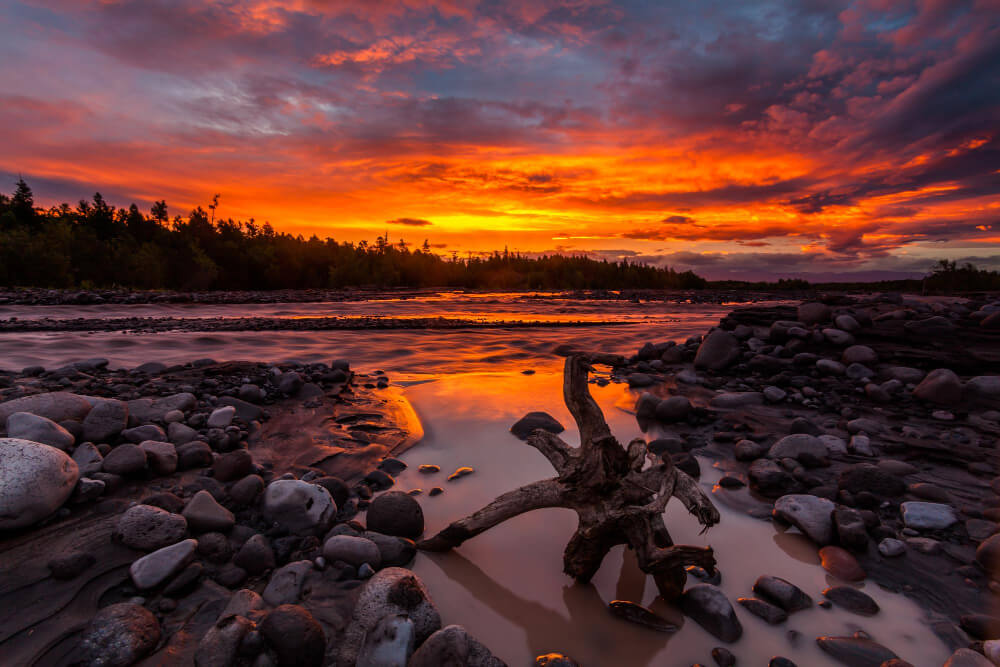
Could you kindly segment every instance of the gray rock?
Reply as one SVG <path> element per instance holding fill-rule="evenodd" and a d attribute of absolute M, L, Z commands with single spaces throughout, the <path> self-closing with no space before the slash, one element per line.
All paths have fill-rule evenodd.
<path fill-rule="evenodd" d="M 197 547 L 197 540 L 188 539 L 169 546 L 165 547 L 146 555 L 132 563 L 129 570 L 130 576 L 134 584 L 141 590 L 152 589 L 164 583 L 179 572 L 189 563 L 193 560 Z"/>
<path fill-rule="evenodd" d="M 254 627 L 253 622 L 241 615 L 229 615 L 222 618 L 208 630 L 199 642 L 194 655 L 194 664 L 198 667 L 231 667 L 238 663 L 240 645 L 244 638 Z"/>
<path fill-rule="evenodd" d="M 845 374 L 846 368 L 844 364 L 830 359 L 819 359 L 816 363 L 816 367 L 819 372 L 825 375 L 837 376 Z"/>
<path fill-rule="evenodd" d="M 63 427 L 49 419 L 26 412 L 18 412 L 11 414 L 7 419 L 6 426 L 8 437 L 36 442 L 54 447 L 64 451 L 70 451 L 75 443 L 75 437 Z"/>
<path fill-rule="evenodd" d="M 758 578 L 753 587 L 753 592 L 759 596 L 771 602 L 789 613 L 800 610 L 807 609 L 813 606 L 812 598 L 795 585 L 782 578 L 766 575 Z"/>
<path fill-rule="evenodd" d="M 43 444 L 15 438 L 0 438 L 0 530 L 8 530 L 32 525 L 54 513 L 71 496 L 79 477 L 78 466 L 67 454 L 58 449 Z"/>
<path fill-rule="evenodd" d="M 829 454 L 846 454 L 848 450 L 847 445 L 842 438 L 828 434 L 823 434 L 816 437 L 823 443 Z"/>
<path fill-rule="evenodd" d="M 950 369 L 939 368 L 930 372 L 912 392 L 915 397 L 928 402 L 947 405 L 954 405 L 962 402 L 963 388 L 960 378 Z"/>
<path fill-rule="evenodd" d="M 178 469 L 185 470 L 198 467 L 206 467 L 212 465 L 214 459 L 212 451 L 209 445 L 205 442 L 199 440 L 195 440 L 176 447 L 178 458 Z"/>
<path fill-rule="evenodd" d="M 672 423 L 684 420 L 688 415 L 692 408 L 690 401 L 687 397 L 681 396 L 673 396 L 659 402 L 655 409 L 655 417 L 660 421 L 668 423 Z"/>
<path fill-rule="evenodd" d="M 252 575 L 257 575 L 275 567 L 276 563 L 275 555 L 267 537 L 261 534 L 254 534 L 240 548 L 233 558 L 234 563 Z"/>
<path fill-rule="evenodd" d="M 378 545 L 382 567 L 406 567 L 414 558 L 416 554 L 416 547 L 414 542 L 410 539 L 386 535 L 372 531 L 366 531 L 363 536 Z"/>
<path fill-rule="evenodd" d="M 885 370 L 885 375 L 888 379 L 900 381 L 903 384 L 919 384 L 927 374 L 923 371 L 915 368 L 898 366 L 894 366 Z"/>
<path fill-rule="evenodd" d="M 325 531 L 336 515 L 337 508 L 328 491 L 321 486 L 298 480 L 276 480 L 268 485 L 264 494 L 262 510 L 267 519 L 294 533 L 310 532 L 316 533 Z"/>
<path fill-rule="evenodd" d="M 556 434 L 563 432 L 565 430 L 564 426 L 548 413 L 538 411 L 528 413 L 514 424 L 510 429 L 511 433 L 521 440 L 526 440 L 529 435 L 537 429 L 541 429 Z"/>
<path fill-rule="evenodd" d="M 247 617 L 251 616 L 252 612 L 264 610 L 266 606 L 261 596 L 253 590 L 247 589 L 241 589 L 233 594 L 226 606 L 220 614 L 218 618 L 219 620 L 235 615 Z"/>
<path fill-rule="evenodd" d="M 158 507 L 142 504 L 138 504 L 125 511 L 119 519 L 116 532 L 122 543 L 131 548 L 146 551 L 154 551 L 176 543 L 183 539 L 187 529 L 187 521 L 184 516 L 172 513 Z"/>
<path fill-rule="evenodd" d="M 175 445 L 179 446 L 198 439 L 201 437 L 198 431 L 181 422 L 171 422 L 168 426 L 167 432 L 169 441 Z"/>
<path fill-rule="evenodd" d="M 150 440 L 141 442 L 139 446 L 143 451 L 150 466 L 155 473 L 161 475 L 170 475 L 176 471 L 178 464 L 178 455 L 175 447 L 172 443 Z"/>
<path fill-rule="evenodd" d="M 164 420 L 165 413 L 175 410 L 187 412 L 197 407 L 197 398 L 193 393 L 183 392 L 173 395 L 154 399 L 145 398 L 128 401 L 129 419 L 129 425 L 141 425 Z"/>
<path fill-rule="evenodd" d="M 875 371 L 863 364 L 857 363 L 851 363 L 845 370 L 845 376 L 852 380 L 866 380 L 875 376 Z"/>
<path fill-rule="evenodd" d="M 231 425 L 236 413 L 236 408 L 232 406 L 224 406 L 215 409 L 209 416 L 207 422 L 207 426 L 211 428 L 220 428 L 224 429 Z"/>
<path fill-rule="evenodd" d="M 857 552 L 866 552 L 869 540 L 863 514 L 857 510 L 849 508 L 839 508 L 834 511 L 833 518 L 838 541 L 844 547 Z"/>
<path fill-rule="evenodd" d="M 248 424 L 256 420 L 260 420 L 264 413 L 262 409 L 256 405 L 241 399 L 228 396 L 219 397 L 217 404 L 220 406 L 231 406 L 236 409 L 235 417 Z"/>
<path fill-rule="evenodd" d="M 373 629 L 367 633 L 356 663 L 356 667 L 406 667 L 414 648 L 415 636 L 414 624 L 406 615 L 400 614 L 386 615 L 378 621 Z"/>
<path fill-rule="evenodd" d="M 834 323 L 838 328 L 851 333 L 858 331 L 861 327 L 857 320 L 852 316 L 848 314 L 842 314 L 835 317 Z"/>
<path fill-rule="evenodd" d="M 411 657 L 408 667 L 506 667 L 504 662 L 495 657 L 489 649 L 469 634 L 461 625 L 449 625 L 433 633 L 416 651 Z"/>
<path fill-rule="evenodd" d="M 235 526 L 235 517 L 229 510 L 221 506 L 207 490 L 201 490 L 196 493 L 181 513 L 187 520 L 189 526 L 193 532 L 216 532 L 227 533 Z"/>
<path fill-rule="evenodd" d="M 837 328 L 823 328 L 822 333 L 823 337 L 829 342 L 834 345 L 841 346 L 845 346 L 852 345 L 855 341 L 854 336 L 848 332 Z"/>
<path fill-rule="evenodd" d="M 900 540 L 893 538 L 885 538 L 878 544 L 878 550 L 881 555 L 885 557 L 897 557 L 902 555 L 905 553 L 906 549 L 905 543 Z"/>
<path fill-rule="evenodd" d="M 639 397 L 636 403 L 635 410 L 637 417 L 649 419 L 655 417 L 655 410 L 662 400 L 657 396 L 648 392 L 642 392 Z"/>
<path fill-rule="evenodd" d="M 769 448 L 766 444 L 745 439 L 738 441 L 734 448 L 734 455 L 738 461 L 751 461 L 763 457 L 767 452 Z"/>
<path fill-rule="evenodd" d="M 788 616 L 787 612 L 773 604 L 764 600 L 758 598 L 748 597 L 740 597 L 736 601 L 751 613 L 772 625 L 782 623 L 787 620 Z"/>
<path fill-rule="evenodd" d="M 81 635 L 77 651 L 74 657 L 82 664 L 94 667 L 128 667 L 137 663 L 152 652 L 159 643 L 161 636 L 160 626 L 154 615 L 149 611 L 140 605 L 129 603 L 117 603 L 100 609 L 91 620 Z"/>
<path fill-rule="evenodd" d="M 18 412 L 26 412 L 49 419 L 54 422 L 60 422 L 68 420 L 82 421 L 91 409 L 91 403 L 81 396 L 66 392 L 49 392 L 51 393 L 37 394 L 23 397 L 0 403 L 0 423 L 6 423 L 11 415 Z"/>
<path fill-rule="evenodd" d="M 730 333 L 721 329 L 713 329 L 705 338 L 700 345 L 695 356 L 694 363 L 695 368 L 715 370 L 720 370 L 729 366 L 739 358 L 740 352 L 740 344 L 738 339 Z"/>
<path fill-rule="evenodd" d="M 128 425 L 128 405 L 121 401 L 108 399 L 97 403 L 91 410 L 83 421 L 83 440 L 98 443 L 108 442 L 117 437 Z"/>
<path fill-rule="evenodd" d="M 794 478 L 776 462 L 772 460 L 761 458 L 752 462 L 748 471 L 748 476 L 752 488 L 763 495 L 771 497 L 783 495 L 791 488 L 796 485 Z"/>
<path fill-rule="evenodd" d="M 694 585 L 685 591 L 681 599 L 681 605 L 683 612 L 716 638 L 729 643 L 736 641 L 742 636 L 742 627 L 735 613 L 731 604 L 723 592 L 715 586 L 703 583 Z"/>
<path fill-rule="evenodd" d="M 230 490 L 230 496 L 237 506 L 242 507 L 249 507 L 263 491 L 265 487 L 265 483 L 261 477 L 257 475 L 248 475 L 233 484 Z"/>
<path fill-rule="evenodd" d="M 768 402 L 779 402 L 785 399 L 787 395 L 786 391 L 778 387 L 772 386 L 764 387 L 763 393 L 765 398 Z"/>
<path fill-rule="evenodd" d="M 125 430 L 120 434 L 128 441 L 137 444 L 146 441 L 157 441 L 166 442 L 168 439 L 166 434 L 161 427 L 153 424 L 146 424 Z"/>
<path fill-rule="evenodd" d="M 853 363 L 857 363 L 867 365 L 872 365 L 878 363 L 878 357 L 876 352 L 870 347 L 863 345 L 852 345 L 844 350 L 842 354 L 841 360 L 845 365 L 849 365 Z"/>
<path fill-rule="evenodd" d="M 355 665 L 363 647 L 366 635 L 374 630 L 380 620 L 386 616 L 405 615 L 413 622 L 415 645 L 421 645 L 435 632 L 441 628 L 440 615 L 430 600 L 424 585 L 413 572 L 400 568 L 386 568 L 373 576 L 365 585 L 358 598 L 351 621 L 348 625 L 342 640 L 337 664 L 345 667 Z"/>
<path fill-rule="evenodd" d="M 832 515 L 835 508 L 834 503 L 827 499 L 805 494 L 793 494 L 780 497 L 775 503 L 773 513 L 775 518 L 795 526 L 819 546 L 824 546 L 833 543 L 835 535 Z"/>
<path fill-rule="evenodd" d="M 1000 403 L 1000 375 L 976 376 L 969 379 L 965 387 L 967 396 L 975 402 L 990 405 Z"/>
<path fill-rule="evenodd" d="M 138 475 L 146 471 L 147 463 L 146 452 L 137 445 L 129 443 L 119 444 L 104 457 L 103 464 L 103 472 L 124 476 Z"/>
<path fill-rule="evenodd" d="M 871 418 L 864 417 L 861 417 L 851 420 L 847 424 L 847 430 L 853 434 L 861 433 L 874 434 L 878 434 L 883 430 L 883 426 L 877 421 Z"/>
<path fill-rule="evenodd" d="M 957 515 L 949 505 L 938 503 L 915 501 L 901 503 L 901 510 L 906 527 L 918 530 L 941 530 L 949 527 L 958 521 Z"/>
<path fill-rule="evenodd" d="M 366 563 L 377 569 L 381 563 L 381 553 L 377 544 L 367 538 L 345 535 L 336 535 L 325 541 L 323 548 L 323 554 L 328 562 L 343 561 L 356 567 Z"/>
<path fill-rule="evenodd" d="M 272 606 L 287 604 L 295 604 L 299 599 L 306 576 L 313 570 L 313 563 L 308 560 L 301 560 L 286 564 L 274 572 L 262 595 L 265 602 Z"/>
<path fill-rule="evenodd" d="M 791 458 L 802 461 L 803 457 L 810 461 L 825 459 L 829 454 L 826 445 L 816 437 L 805 433 L 799 433 L 783 437 L 769 449 L 768 456 L 774 459 Z"/>

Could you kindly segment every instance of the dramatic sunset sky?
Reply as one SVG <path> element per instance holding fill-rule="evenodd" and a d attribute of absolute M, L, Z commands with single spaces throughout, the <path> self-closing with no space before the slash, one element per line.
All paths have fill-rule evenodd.
<path fill-rule="evenodd" d="M 442 252 L 493 249 L 581 252 L 692 268 L 709 277 L 876 277 L 921 274 L 939 257 L 966 259 L 1000 269 L 1000 0 L 726 1 L 460 0 L 286 0 L 4 0 L 0 5 L 0 189 L 9 193 L 19 173 L 34 187 L 39 204 L 73 202 L 97 190 L 118 206 L 166 198 L 173 216 L 221 194 L 219 215 L 270 221 L 279 230 L 359 241 L 384 232 L 419 243 L 426 237 Z"/>

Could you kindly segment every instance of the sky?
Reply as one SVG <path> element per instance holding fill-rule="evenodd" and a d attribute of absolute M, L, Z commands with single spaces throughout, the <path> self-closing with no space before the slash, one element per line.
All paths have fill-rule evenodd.
<path fill-rule="evenodd" d="M 269 221 L 277 230 L 357 242 L 384 233 L 419 244 L 426 238 L 441 253 L 493 250 L 578 253 L 692 269 L 709 278 L 877 279 L 921 275 L 942 257 L 1000 269 L 1000 0 L 786 0 L 752 1 L 456 0 L 0 0 L 0 191 L 11 192 L 19 174 L 30 183 L 40 204 L 72 203 L 97 191 L 117 206 L 163 199 L 180 216 L 220 195 L 218 216 Z"/>

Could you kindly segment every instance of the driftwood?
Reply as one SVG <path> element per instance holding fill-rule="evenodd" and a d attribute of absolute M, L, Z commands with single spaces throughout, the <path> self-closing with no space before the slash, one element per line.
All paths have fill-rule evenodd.
<path fill-rule="evenodd" d="M 647 456 L 646 442 L 636 438 L 625 448 L 614 438 L 600 409 L 588 390 L 588 375 L 592 364 L 621 365 L 622 358 L 612 355 L 572 355 L 565 360 L 564 399 L 579 428 L 581 447 L 574 448 L 552 433 L 536 429 L 526 442 L 543 453 L 559 475 L 505 493 L 477 512 L 452 523 L 436 535 L 418 543 L 419 549 L 444 552 L 511 518 L 536 509 L 555 507 L 572 508 L 578 515 L 579 525 L 564 551 L 564 572 L 582 582 L 590 581 L 613 546 L 624 543 L 634 550 L 641 570 L 653 576 L 662 596 L 671 601 L 683 592 L 687 566 L 695 565 L 714 572 L 715 560 L 712 549 L 673 544 L 662 517 L 670 497 L 678 498 L 706 529 L 719 522 L 719 512 L 691 477 L 674 467 L 669 458 L 643 469 Z"/>

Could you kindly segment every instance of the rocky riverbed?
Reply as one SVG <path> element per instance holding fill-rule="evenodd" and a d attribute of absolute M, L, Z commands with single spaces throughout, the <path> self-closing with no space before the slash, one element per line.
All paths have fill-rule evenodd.
<path fill-rule="evenodd" d="M 396 457 L 421 438 L 420 422 L 383 373 L 355 374 L 346 362 L 271 365 L 201 361 L 169 367 L 152 362 L 130 370 L 110 370 L 101 358 L 46 370 L 38 367 L 0 374 L 0 423 L 6 427 L 0 470 L 0 578 L 0 660 L 5 664 L 485 664 L 502 664 L 489 649 L 435 608 L 431 591 L 411 572 L 415 539 L 423 533 L 423 497 L 395 491 L 394 477 L 412 475 Z M 864 621 L 886 613 L 857 583 L 866 580 L 911 597 L 931 614 L 935 632 L 955 650 L 952 667 L 996 658 L 999 621 L 993 617 L 1000 516 L 995 449 L 1000 432 L 1000 334 L 988 324 L 996 303 L 837 297 L 798 306 L 736 309 L 708 334 L 680 342 L 652 342 L 598 383 L 623 382 L 634 388 L 636 418 L 650 435 L 652 450 L 694 475 L 701 473 L 695 453 L 725 472 L 712 493 L 717 503 L 808 536 L 830 577 L 829 590 L 807 594 L 765 570 L 741 599 L 727 599 L 712 576 L 692 569 L 682 611 L 719 641 L 703 663 L 739 664 L 741 628 L 733 609 L 747 610 L 779 628 L 805 606 L 832 605 L 859 617 L 855 635 L 817 637 L 818 645 L 840 664 L 899 664 L 892 641 L 867 637 Z M 623 600 L 609 610 L 651 633 L 670 633 L 675 624 Z M 568 657 L 540 656 L 537 664 L 573 664 Z"/>

